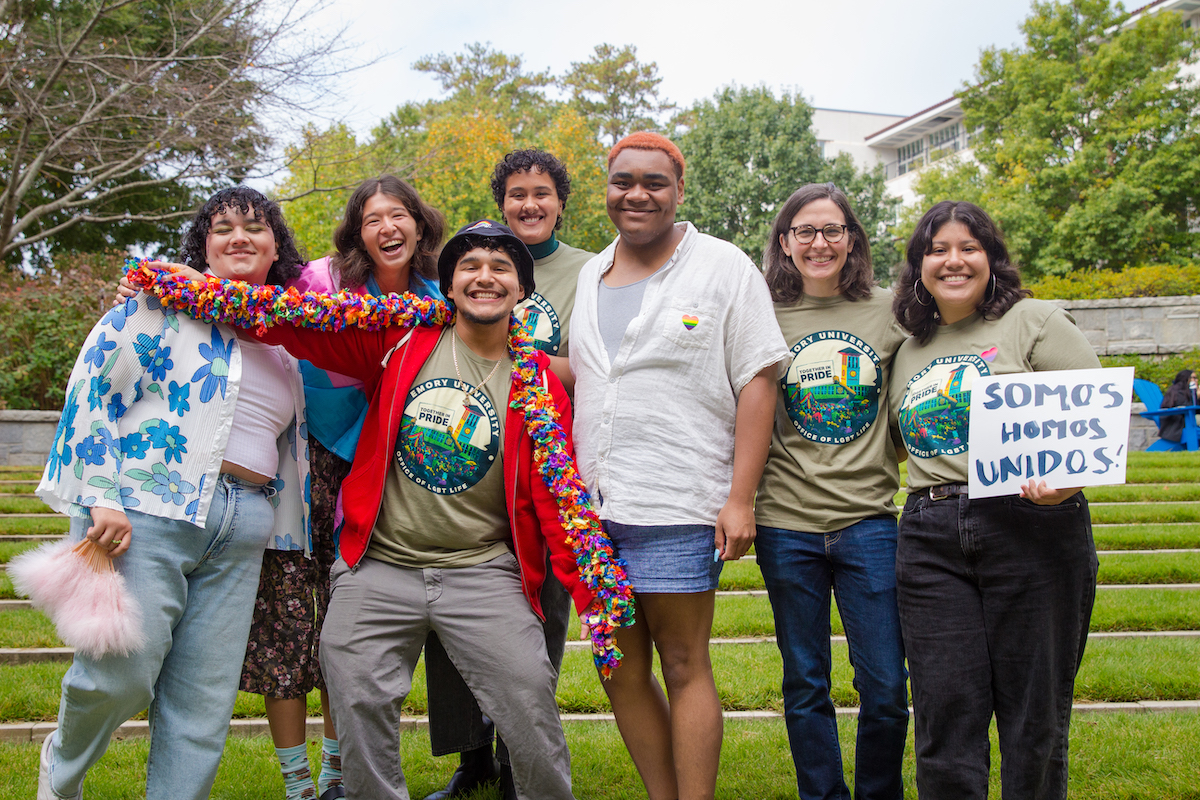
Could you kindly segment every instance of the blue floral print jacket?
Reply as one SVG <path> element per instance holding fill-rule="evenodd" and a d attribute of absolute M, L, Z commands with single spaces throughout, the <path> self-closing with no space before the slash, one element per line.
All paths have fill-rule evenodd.
<path fill-rule="evenodd" d="M 107 312 L 88 335 L 68 381 L 65 404 L 38 493 L 52 508 L 78 516 L 93 506 L 135 511 L 204 526 L 232 425 L 242 367 L 241 350 L 231 327 L 201 322 L 160 304 L 157 299 L 141 293 Z M 279 471 L 274 481 L 275 525 L 269 548 L 311 551 L 308 518 L 309 487 L 307 434 L 302 382 L 295 358 L 285 357 L 295 409 L 294 423 L 279 438 Z"/>

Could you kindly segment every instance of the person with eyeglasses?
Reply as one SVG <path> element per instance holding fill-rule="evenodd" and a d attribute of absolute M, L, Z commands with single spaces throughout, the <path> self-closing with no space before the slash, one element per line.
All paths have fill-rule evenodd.
<path fill-rule="evenodd" d="M 783 657 L 785 717 L 801 800 L 851 797 L 844 779 L 830 676 L 831 652 L 830 598 L 832 589 L 847 637 L 860 701 L 857 736 L 854 797 L 866 800 L 898 800 L 903 796 L 902 763 L 908 725 L 907 680 L 896 597 L 894 566 L 897 539 L 898 439 L 888 426 L 888 379 L 893 357 L 907 335 L 890 315 L 891 293 L 875 286 L 869 240 L 844 193 L 832 184 L 808 184 L 791 195 L 775 219 L 765 258 L 765 274 L 790 357 L 778 367 L 775 423 L 768 461 L 758 491 L 756 553 L 774 612 L 777 644 Z"/>

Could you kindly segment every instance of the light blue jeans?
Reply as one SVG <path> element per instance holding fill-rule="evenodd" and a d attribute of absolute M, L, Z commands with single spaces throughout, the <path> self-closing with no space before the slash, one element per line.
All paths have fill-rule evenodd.
<path fill-rule="evenodd" d="M 128 551 L 114 562 L 143 611 L 147 646 L 131 656 L 91 659 L 78 654 L 64 677 L 58 723 L 49 757 L 51 786 L 62 797 L 75 797 L 89 768 L 102 757 L 116 728 L 148 706 L 151 744 L 147 768 L 146 800 L 180 800 L 209 797 L 224 747 L 245 652 L 264 548 L 273 527 L 273 510 L 264 489 L 223 473 L 219 479 L 205 528 L 127 510 L 133 537 Z M 70 537 L 80 540 L 92 522 L 78 517 L 71 522 Z"/>

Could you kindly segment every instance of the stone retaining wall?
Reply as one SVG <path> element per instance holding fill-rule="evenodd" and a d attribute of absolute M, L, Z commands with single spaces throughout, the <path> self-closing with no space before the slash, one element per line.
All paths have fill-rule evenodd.
<path fill-rule="evenodd" d="M 1200 347 L 1200 296 L 1181 296 L 1175 297 L 1131 298 L 1097 300 L 1051 301 L 1069 311 L 1099 355 L 1168 355 L 1187 351 Z"/>
<path fill-rule="evenodd" d="M 44 466 L 55 435 L 60 415 L 57 411 L 0 410 L 0 465 L 19 466 Z"/>

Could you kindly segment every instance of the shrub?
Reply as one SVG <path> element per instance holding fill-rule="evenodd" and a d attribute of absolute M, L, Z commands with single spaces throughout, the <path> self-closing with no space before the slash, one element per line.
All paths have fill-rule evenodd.
<path fill-rule="evenodd" d="M 1111 299 L 1133 297 L 1183 296 L 1200 294 L 1200 264 L 1184 265 L 1154 265 L 1128 268 L 1121 271 L 1099 270 L 1081 270 L 1062 276 L 1046 276 L 1027 285 L 1036 298 L 1069 300 L 1088 299 Z"/>
<path fill-rule="evenodd" d="M 1108 367 L 1134 366 L 1136 378 L 1148 380 L 1158 385 L 1164 392 L 1179 371 L 1185 369 L 1200 373 L 1200 350 L 1194 349 L 1185 353 L 1173 355 L 1162 360 L 1134 355 L 1100 356 L 1101 366 Z"/>
<path fill-rule="evenodd" d="M 111 305 L 126 256 L 123 251 L 58 256 L 54 267 L 32 277 L 17 272 L 0 278 L 0 406 L 15 409 L 60 410 L 64 401 L 64 388 L 79 350 L 96 321 Z"/>

